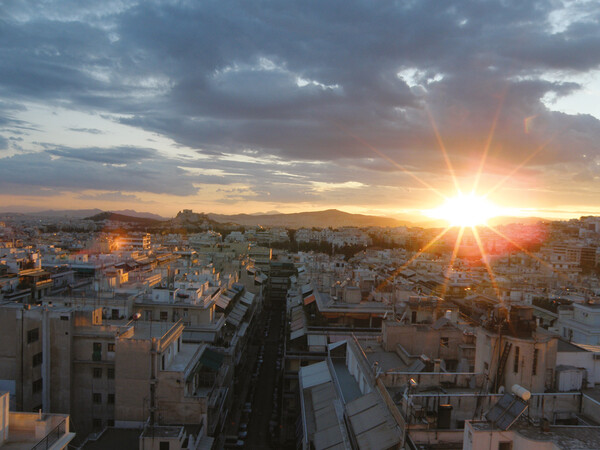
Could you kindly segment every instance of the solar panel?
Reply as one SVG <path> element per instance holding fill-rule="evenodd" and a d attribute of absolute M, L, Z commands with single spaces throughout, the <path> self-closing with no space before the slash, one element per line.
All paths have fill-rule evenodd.
<path fill-rule="evenodd" d="M 507 393 L 490 409 L 486 415 L 487 419 L 494 423 L 499 429 L 506 430 L 527 410 L 528 406 L 527 402 L 512 394 Z"/>

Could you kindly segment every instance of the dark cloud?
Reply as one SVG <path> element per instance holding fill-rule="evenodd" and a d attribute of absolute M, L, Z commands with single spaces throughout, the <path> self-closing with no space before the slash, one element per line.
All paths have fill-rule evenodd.
<path fill-rule="evenodd" d="M 69 128 L 70 131 L 85 133 L 92 134 L 103 134 L 105 133 L 101 130 L 93 128 Z"/>
<path fill-rule="evenodd" d="M 95 162 L 110 164 L 123 164 L 139 162 L 156 157 L 158 154 L 155 149 L 131 147 L 118 147 L 116 148 L 65 148 L 48 150 L 47 153 L 57 157 L 73 159 L 82 161 Z"/>
<path fill-rule="evenodd" d="M 469 174 L 480 158 L 500 104 L 501 108 L 486 163 L 489 173 L 499 173 L 524 162 L 531 172 L 559 164 L 572 171 L 572 181 L 585 179 L 580 154 L 599 154 L 600 122 L 592 116 L 563 114 L 549 110 L 543 100 L 549 95 L 559 98 L 583 89 L 568 78 L 600 67 L 599 7 L 591 4 L 574 15 L 553 0 L 525 2 L 442 2 L 431 0 L 415 2 L 317 1 L 294 4 L 272 1 L 250 2 L 217 0 L 201 2 L 57 2 L 55 7 L 13 3 L 0 7 L 3 19 L 0 29 L 0 99 L 9 106 L 41 101 L 94 112 L 122 123 L 161 134 L 216 160 L 198 163 L 201 167 L 224 170 L 225 175 L 193 175 L 179 168 L 181 158 L 168 161 L 149 148 L 47 148 L 47 152 L 30 159 L 49 165 L 48 175 L 34 167 L 36 177 L 51 185 L 71 188 L 92 186 L 118 190 L 140 190 L 186 194 L 194 191 L 191 182 L 230 184 L 241 181 L 254 185 L 253 197 L 274 197 L 275 191 L 256 182 L 282 183 L 277 196 L 309 201 L 319 196 L 309 181 L 341 183 L 352 180 L 366 185 L 414 182 L 400 173 L 403 168 L 430 177 L 447 170 L 433 128 L 438 130 L 458 174 Z M 292 162 L 281 172 L 310 177 L 283 180 L 276 164 L 222 161 L 224 154 L 243 154 L 250 148 L 259 157 Z M 0 171 L 10 176 L 7 170 L 23 160 L 3 159 Z M 0 126 L 18 127 L 0 114 Z M 70 128 L 83 133 L 99 133 L 96 129 Z M 77 170 L 79 174 L 64 176 L 61 170 Z M 327 162 L 322 166 L 309 165 L 313 161 Z M 125 167 L 102 166 L 125 163 Z"/>
<path fill-rule="evenodd" d="M 99 154 L 94 153 L 88 158 L 83 156 L 88 149 L 70 149 L 63 151 L 69 156 L 65 157 L 54 156 L 61 153 L 52 151 L 36 153 L 20 154 L 0 159 L 0 192 L 4 192 L 9 186 L 20 185 L 30 187 L 49 188 L 75 192 L 87 189 L 99 190 L 138 191 L 156 193 L 164 193 L 183 196 L 195 194 L 197 190 L 193 185 L 199 179 L 189 175 L 170 160 L 157 156 L 152 159 L 134 160 L 121 159 L 117 164 L 111 156 L 119 152 L 106 152 Z"/>
<path fill-rule="evenodd" d="M 83 200 L 102 201 L 122 202 L 129 203 L 153 203 L 144 201 L 135 195 L 129 194 L 124 194 L 118 191 L 113 192 L 105 192 L 92 195 L 86 194 L 79 195 L 78 198 Z"/>

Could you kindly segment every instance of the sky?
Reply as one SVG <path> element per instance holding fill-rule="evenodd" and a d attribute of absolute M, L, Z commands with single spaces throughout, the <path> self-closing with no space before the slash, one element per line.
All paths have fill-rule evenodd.
<path fill-rule="evenodd" d="M 517 214 L 559 218 L 600 213 L 600 3 L 596 1 L 365 1 L 343 0 L 292 2 L 270 1 L 10 1 L 0 3 L 0 210 L 87 209 L 150 211 L 167 217 L 184 208 L 219 213 L 293 212 L 334 208 L 356 213 L 409 217 L 439 205 L 460 192 L 472 191 Z"/>

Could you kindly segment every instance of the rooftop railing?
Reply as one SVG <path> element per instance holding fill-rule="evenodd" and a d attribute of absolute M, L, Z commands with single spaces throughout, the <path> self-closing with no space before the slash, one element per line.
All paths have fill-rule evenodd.
<path fill-rule="evenodd" d="M 33 450 L 46 450 L 52 447 L 52 445 L 60 439 L 66 432 L 66 420 L 63 420 L 53 429 L 39 442 L 30 449 Z"/>

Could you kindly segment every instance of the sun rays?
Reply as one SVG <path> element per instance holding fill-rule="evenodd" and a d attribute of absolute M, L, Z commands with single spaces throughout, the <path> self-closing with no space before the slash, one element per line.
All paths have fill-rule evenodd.
<path fill-rule="evenodd" d="M 437 126 L 433 117 L 428 108 L 427 113 L 435 136 L 456 190 L 455 197 L 447 198 L 445 203 L 434 209 L 424 212 L 431 217 L 447 220 L 449 227 L 459 227 L 448 265 L 444 271 L 444 280 L 441 289 L 441 298 L 445 297 L 452 272 L 462 244 L 465 230 L 469 229 L 476 243 L 483 264 L 495 296 L 499 302 L 503 304 L 503 299 L 493 270 L 489 261 L 489 255 L 485 248 L 479 229 L 483 228 L 488 229 L 531 257 L 542 265 L 553 271 L 552 266 L 532 253 L 496 228 L 487 222 L 491 219 L 511 211 L 499 207 L 487 199 L 490 195 L 499 189 L 555 139 L 557 132 L 549 139 L 531 152 L 496 184 L 483 195 L 478 194 L 479 184 L 484 171 L 489 153 L 498 124 L 507 92 L 503 91 L 491 125 L 489 133 L 481 153 L 481 157 L 470 193 L 464 195 Z M 408 265 L 446 234 L 450 228 L 446 228 L 442 234 L 435 237 L 409 261 Z"/>
<path fill-rule="evenodd" d="M 463 191 L 438 127 L 429 109 L 425 107 L 435 139 L 444 160 L 448 173 L 452 180 L 455 191 L 454 196 L 448 196 L 362 139 L 354 135 L 344 128 L 344 132 L 409 176 L 443 199 L 444 203 L 435 208 L 422 212 L 429 217 L 445 220 L 448 225 L 432 238 L 416 252 L 400 267 L 378 286 L 379 291 L 392 282 L 404 270 L 409 267 L 423 254 L 428 251 L 443 238 L 448 237 L 450 229 L 456 231 L 454 242 L 450 242 L 452 250 L 447 264 L 442 270 L 443 282 L 438 292 L 442 298 L 446 296 L 455 265 L 460 256 L 463 240 L 467 231 L 472 236 L 479 254 L 493 294 L 500 303 L 504 303 L 502 294 L 490 261 L 490 254 L 486 249 L 480 230 L 489 230 L 515 248 L 525 253 L 542 266 L 552 271 L 552 266 L 531 252 L 487 221 L 498 216 L 515 214 L 515 210 L 501 207 L 492 202 L 489 197 L 513 178 L 516 173 L 524 167 L 553 141 L 560 132 L 556 133 L 524 157 L 521 162 L 504 174 L 501 179 L 484 193 L 479 193 L 481 179 L 484 173 L 507 93 L 506 89 L 501 95 L 486 139 L 481 152 L 481 156 L 474 174 L 470 191 Z"/>

